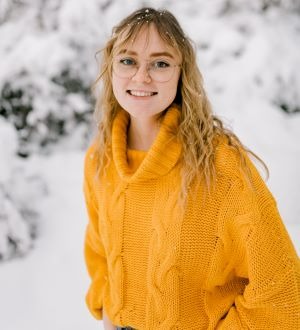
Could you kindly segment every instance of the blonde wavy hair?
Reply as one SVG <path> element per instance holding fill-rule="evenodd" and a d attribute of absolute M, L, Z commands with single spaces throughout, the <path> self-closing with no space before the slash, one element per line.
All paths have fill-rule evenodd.
<path fill-rule="evenodd" d="M 98 124 L 98 132 L 96 138 L 99 172 L 103 172 L 111 160 L 111 141 L 112 123 L 119 109 L 119 105 L 113 93 L 112 86 L 112 60 L 117 48 L 130 40 L 134 40 L 142 28 L 154 24 L 161 38 L 170 46 L 182 54 L 181 73 L 178 84 L 177 93 L 174 102 L 180 106 L 181 112 L 181 117 L 178 131 L 174 133 L 182 144 L 182 177 L 181 198 L 185 201 L 192 183 L 205 180 L 206 187 L 210 188 L 215 177 L 215 150 L 218 137 L 225 137 L 231 147 L 238 151 L 239 156 L 242 167 L 247 170 L 244 152 L 250 153 L 264 164 L 254 153 L 244 147 L 235 134 L 224 126 L 221 120 L 213 114 L 210 103 L 203 86 L 203 79 L 198 67 L 193 43 L 184 33 L 179 23 L 172 13 L 166 10 L 156 10 L 152 8 L 143 8 L 134 12 L 115 26 L 111 37 L 101 51 L 102 59 L 99 74 L 93 86 L 94 91 L 100 85 L 100 95 L 96 97 L 95 118 Z"/>

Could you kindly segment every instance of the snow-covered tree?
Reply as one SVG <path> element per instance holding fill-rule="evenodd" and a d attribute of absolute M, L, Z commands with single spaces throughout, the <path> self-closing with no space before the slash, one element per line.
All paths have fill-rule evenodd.
<path fill-rule="evenodd" d="M 28 172 L 22 163 L 17 160 L 15 156 L 18 145 L 16 132 L 10 124 L 0 117 L 0 215 L 0 260 L 7 259 L 26 254 L 32 246 L 33 240 L 37 233 L 37 223 L 36 221 L 38 216 L 37 205 L 47 192 L 45 184 L 42 179 L 37 174 Z"/>
<path fill-rule="evenodd" d="M 51 142 L 55 142 L 62 136 L 74 131 L 80 124 L 88 121 L 92 110 L 92 105 L 90 87 L 96 76 L 97 66 L 93 56 L 101 45 L 104 32 L 101 2 L 93 1 L 84 1 L 76 2 L 65 0 L 41 0 L 33 2 L 23 1 L 2 2 L 3 13 L 0 19 L 1 60 L 0 67 L 0 115 L 13 123 L 17 130 L 20 143 L 19 148 L 19 153 L 25 156 L 36 147 L 44 147 Z"/>
<path fill-rule="evenodd" d="M 300 13 L 300 4 L 298 0 L 254 0 L 250 1 L 240 0 L 225 0 L 221 2 L 223 3 L 224 8 L 231 9 L 250 9 L 258 11 L 266 11 L 273 8 L 280 8 L 281 10 L 294 11 Z"/>

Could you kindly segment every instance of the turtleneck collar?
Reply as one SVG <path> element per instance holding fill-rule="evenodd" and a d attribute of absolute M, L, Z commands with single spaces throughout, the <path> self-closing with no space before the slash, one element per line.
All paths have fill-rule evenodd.
<path fill-rule="evenodd" d="M 112 130 L 112 148 L 113 160 L 119 175 L 125 181 L 129 182 L 152 179 L 156 177 L 165 175 L 173 168 L 179 159 L 181 151 L 181 146 L 176 137 L 176 133 L 179 124 L 180 112 L 179 108 L 175 105 L 171 105 L 167 110 L 162 120 L 159 131 L 153 143 L 140 166 L 138 168 L 135 173 L 132 173 L 127 161 L 127 130 L 129 122 L 129 114 L 121 108 L 114 119 Z"/>

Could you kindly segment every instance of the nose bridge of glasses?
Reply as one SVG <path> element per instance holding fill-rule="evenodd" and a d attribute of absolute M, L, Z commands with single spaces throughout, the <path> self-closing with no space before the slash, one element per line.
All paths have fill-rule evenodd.
<path fill-rule="evenodd" d="M 135 66 L 135 72 L 132 78 L 139 79 L 140 76 L 142 79 L 146 79 L 144 78 L 147 77 L 147 80 L 152 79 L 152 78 L 149 71 L 151 68 L 151 62 L 149 61 L 144 61 L 143 63 Z"/>

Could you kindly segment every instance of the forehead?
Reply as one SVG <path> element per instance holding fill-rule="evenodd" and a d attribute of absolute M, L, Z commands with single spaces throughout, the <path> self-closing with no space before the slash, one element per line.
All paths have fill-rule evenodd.
<path fill-rule="evenodd" d="M 153 54 L 163 54 L 163 53 L 169 57 L 179 60 L 181 56 L 179 50 L 172 46 L 166 41 L 162 39 L 156 28 L 152 23 L 148 25 L 144 26 L 134 35 L 130 36 L 126 30 L 121 34 L 114 47 L 117 54 L 120 53 L 130 52 L 143 57 L 149 56 Z"/>

